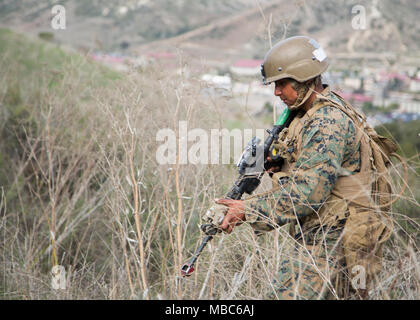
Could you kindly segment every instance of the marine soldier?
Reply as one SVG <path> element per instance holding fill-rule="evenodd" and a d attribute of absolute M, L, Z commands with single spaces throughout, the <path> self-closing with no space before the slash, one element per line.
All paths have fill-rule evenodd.
<path fill-rule="evenodd" d="M 390 202 L 390 188 L 387 167 L 390 155 L 396 148 L 391 142 L 380 145 L 381 138 L 367 124 L 364 117 L 336 93 L 332 92 L 327 85 L 323 85 L 321 75 L 328 67 L 328 58 L 318 43 L 309 37 L 297 36 L 280 41 L 266 55 L 261 69 L 265 84 L 275 83 L 274 92 L 289 108 L 297 112 L 289 127 L 281 132 L 280 137 L 274 145 L 274 153 L 280 155 L 284 160 L 282 167 L 276 167 L 275 162 L 269 172 L 273 181 L 273 191 L 245 200 L 216 199 L 225 216 L 218 228 L 228 233 L 245 221 L 259 231 L 268 231 L 289 223 L 289 232 L 295 241 L 295 254 L 283 260 L 279 276 L 274 282 L 275 292 L 271 293 L 271 298 L 288 299 L 307 299 L 348 298 L 351 293 L 363 298 L 367 297 L 368 285 L 381 269 L 381 250 L 383 243 L 391 234 L 392 224 L 387 215 Z M 365 278 L 356 286 L 351 287 L 351 278 L 353 272 L 360 272 Z"/>

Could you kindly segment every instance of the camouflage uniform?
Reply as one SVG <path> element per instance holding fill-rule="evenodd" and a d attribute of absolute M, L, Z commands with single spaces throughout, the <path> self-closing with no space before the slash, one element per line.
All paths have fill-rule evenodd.
<path fill-rule="evenodd" d="M 288 150 L 295 154 L 281 170 L 288 172 L 287 176 L 274 176 L 278 185 L 277 191 L 251 200 L 245 200 L 246 218 L 255 228 L 269 230 L 276 224 L 281 226 L 285 224 L 298 222 L 298 231 L 302 231 L 295 237 L 301 245 L 297 245 L 290 259 L 283 260 L 279 277 L 275 282 L 276 291 L 274 297 L 282 299 L 300 298 L 304 299 L 325 298 L 334 291 L 333 280 L 338 280 L 337 275 L 342 270 L 343 262 L 340 246 L 335 244 L 340 240 L 341 231 L 343 227 L 343 220 L 324 223 L 318 214 L 319 210 L 329 197 L 339 176 L 344 175 L 350 175 L 360 170 L 360 143 L 356 139 L 356 129 L 351 119 L 343 112 L 335 107 L 323 106 L 310 117 L 304 120 L 301 132 L 301 145 L 299 154 L 296 154 L 296 139 L 292 139 L 286 142 Z M 340 100 L 326 88 L 323 93 L 329 98 L 341 104 Z M 303 110 L 294 121 L 302 121 L 304 114 Z M 321 102 L 317 99 L 313 102 L 312 107 Z"/>
<path fill-rule="evenodd" d="M 339 96 L 327 88 L 321 93 L 317 93 L 315 100 L 306 112 L 302 108 L 321 83 L 320 75 L 325 72 L 329 64 L 326 54 L 315 40 L 303 35 L 281 40 L 268 51 L 261 66 L 263 81 L 266 85 L 286 78 L 298 95 L 294 104 L 288 106 L 289 110 L 299 112 L 289 126 L 280 133 L 279 140 L 274 145 L 285 162 L 280 172 L 272 174 L 274 187 L 272 191 L 244 200 L 246 221 L 259 231 L 270 231 L 276 226 L 289 225 L 290 235 L 295 239 L 293 252 L 288 259 L 283 259 L 279 276 L 274 285 L 276 289 L 271 296 L 283 299 L 309 299 L 339 297 L 347 294 L 349 276 L 345 272 L 352 272 L 354 266 L 362 266 L 366 272 L 366 282 L 375 277 L 381 268 L 381 255 L 382 245 L 389 237 L 393 227 L 388 215 L 391 203 L 391 189 L 389 172 L 390 158 L 398 148 L 391 141 L 378 135 L 366 122 L 365 118 Z M 222 209 L 221 215 L 225 214 L 227 209 Z M 206 221 L 213 221 L 208 216 Z"/>

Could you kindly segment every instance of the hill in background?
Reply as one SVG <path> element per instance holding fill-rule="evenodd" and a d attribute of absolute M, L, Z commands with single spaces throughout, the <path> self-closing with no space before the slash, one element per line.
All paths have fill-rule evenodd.
<path fill-rule="evenodd" d="M 192 281 L 184 281 L 180 291 L 179 272 L 182 265 L 194 252 L 202 237 L 198 226 L 201 216 L 218 196 L 226 194 L 237 173 L 233 162 L 229 165 L 162 165 L 156 161 L 156 132 L 163 128 L 177 130 L 178 121 L 188 120 L 188 127 L 209 130 L 229 119 L 225 112 L 227 103 L 214 97 L 210 103 L 202 98 L 198 82 L 161 69 L 142 70 L 122 75 L 107 69 L 81 54 L 66 52 L 57 46 L 0 29 L 0 113 L 0 217 L 1 221 L 0 294 L 1 299 L 211 299 L 263 299 L 279 272 L 280 260 L 295 257 L 295 251 L 282 233 L 272 232 L 256 239 L 249 225 L 223 239 L 215 239 L 215 251 L 206 249 L 201 256 Z M 418 198 L 418 180 L 413 169 L 419 169 L 414 157 L 416 149 L 411 147 L 402 153 L 410 157 L 409 190 L 394 207 L 395 231 L 392 238 L 384 247 L 384 268 L 378 287 L 370 293 L 372 299 L 418 299 L 419 276 L 417 272 L 419 257 Z M 414 129 L 418 127 L 418 123 L 390 126 L 384 129 L 398 139 L 415 139 Z M 62 265 L 67 273 L 66 290 L 55 290 L 52 286 L 53 266 Z M 239 285 L 231 286 L 238 274 L 242 274 Z M 244 117 L 237 120 L 243 124 L 248 120 Z"/>
<path fill-rule="evenodd" d="M 270 45 L 270 37 L 274 42 L 286 36 L 301 34 L 308 34 L 319 40 L 331 52 L 351 53 L 356 52 L 390 52 L 406 54 L 418 53 L 420 41 L 420 26 L 416 22 L 420 12 L 420 4 L 415 1 L 403 0 L 393 1 L 389 0 L 377 1 L 339 0 L 334 2 L 325 0 L 311 2 L 307 1 L 223 0 L 178 0 L 98 1 L 64 0 L 59 3 L 66 8 L 67 18 L 67 30 L 52 30 L 50 23 L 52 17 L 51 10 L 56 1 L 27 1 L 3 1 L 0 5 L 0 14 L 1 24 L 29 33 L 52 32 L 57 41 L 81 48 L 108 51 L 122 51 L 139 54 L 152 50 L 182 49 L 197 58 L 204 57 L 211 60 L 219 60 L 241 57 L 260 58 Z M 355 16 L 351 9 L 356 5 L 363 5 L 366 10 L 367 26 L 366 30 L 353 30 L 351 21 Z"/>

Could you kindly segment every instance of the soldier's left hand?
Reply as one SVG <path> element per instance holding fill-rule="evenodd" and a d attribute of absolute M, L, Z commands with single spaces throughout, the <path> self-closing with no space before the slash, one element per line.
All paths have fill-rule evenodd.
<path fill-rule="evenodd" d="M 280 166 L 276 166 L 275 164 L 276 162 L 272 160 L 270 156 L 266 156 L 268 157 L 266 158 L 269 163 L 270 164 L 271 164 L 267 170 L 268 173 L 273 173 L 281 171 L 281 167 Z"/>
<path fill-rule="evenodd" d="M 229 209 L 224 218 L 220 227 L 223 231 L 227 233 L 231 233 L 234 227 L 240 225 L 245 221 L 245 217 L 243 201 L 239 200 L 225 199 L 216 199 L 216 203 L 224 205 L 230 208 Z"/>

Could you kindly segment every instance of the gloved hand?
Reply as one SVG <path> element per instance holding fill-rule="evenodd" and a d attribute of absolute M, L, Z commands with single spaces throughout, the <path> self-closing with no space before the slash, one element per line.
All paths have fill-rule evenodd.
<path fill-rule="evenodd" d="M 203 223 L 200 227 L 203 232 L 207 235 L 214 235 L 221 232 L 220 226 L 226 214 L 229 209 L 227 206 L 219 204 L 215 204 L 209 209 L 208 209 L 202 218 Z"/>
<path fill-rule="evenodd" d="M 282 156 L 284 152 L 285 146 L 283 142 L 278 140 L 275 140 L 270 148 L 269 153 L 267 157 L 267 161 L 265 164 L 265 169 L 270 175 L 270 177 L 272 173 L 280 171 L 282 166 L 283 166 L 284 160 Z"/>

